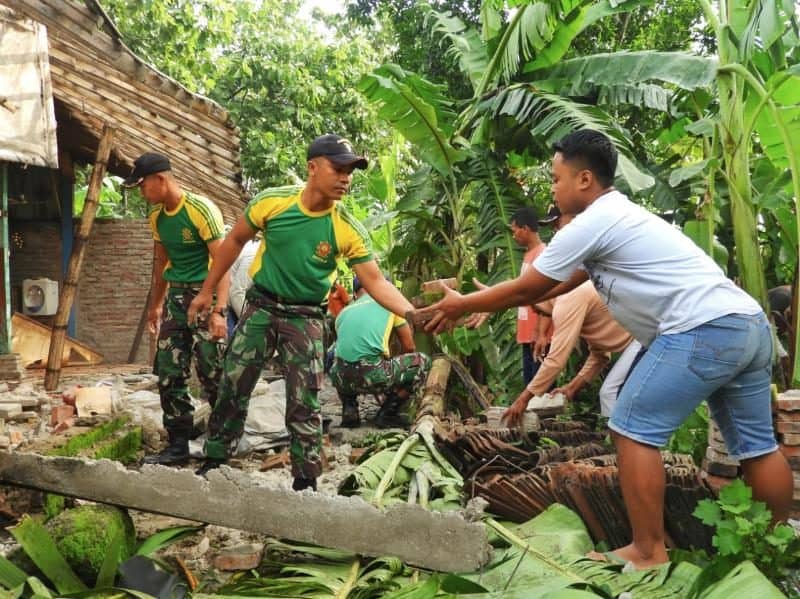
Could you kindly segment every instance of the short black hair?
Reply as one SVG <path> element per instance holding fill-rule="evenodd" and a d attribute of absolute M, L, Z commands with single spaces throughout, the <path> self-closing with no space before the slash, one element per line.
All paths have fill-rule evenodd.
<path fill-rule="evenodd" d="M 525 206 L 517 209 L 512 215 L 511 222 L 521 227 L 527 227 L 533 232 L 538 232 L 539 227 L 537 211 L 533 207 Z"/>
<path fill-rule="evenodd" d="M 580 163 L 582 167 L 591 171 L 597 179 L 599 183 L 605 187 L 609 187 L 613 184 L 618 158 L 618 152 L 609 138 L 603 133 L 588 129 L 582 129 L 569 134 L 557 142 L 553 146 L 554 151 L 561 153 L 565 161 Z"/>

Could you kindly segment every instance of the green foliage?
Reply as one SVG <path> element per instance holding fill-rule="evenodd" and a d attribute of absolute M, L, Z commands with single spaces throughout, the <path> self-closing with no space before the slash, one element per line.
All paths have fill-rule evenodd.
<path fill-rule="evenodd" d="M 135 529 L 132 521 L 126 512 L 114 506 L 96 505 L 83 505 L 63 512 L 48 522 L 46 527 L 59 552 L 81 580 L 88 584 L 96 580 L 103 567 L 107 554 L 113 553 L 114 564 L 112 572 L 116 572 L 116 565 L 133 554 L 135 542 Z"/>
<path fill-rule="evenodd" d="M 691 455 L 694 461 L 698 466 L 702 463 L 708 444 L 708 433 L 709 419 L 707 405 L 703 403 L 697 407 L 673 434 L 668 443 L 667 448 L 674 453 L 681 453 Z"/>
<path fill-rule="evenodd" d="M 787 576 L 787 569 L 800 567 L 800 540 L 791 526 L 784 524 L 771 525 L 771 512 L 763 502 L 753 500 L 751 489 L 738 479 L 722 489 L 718 501 L 704 500 L 699 503 L 693 514 L 705 524 L 714 527 L 715 531 L 712 542 L 719 552 L 712 559 L 705 578 L 720 578 L 746 560 L 752 561 L 772 582 L 778 582 Z"/>
<path fill-rule="evenodd" d="M 376 126 L 377 122 L 355 87 L 359 79 L 383 60 L 383 46 L 354 31 L 332 39 L 323 32 L 319 21 L 309 22 L 298 15 L 299 1 L 245 0 L 231 3 L 224 0 L 151 0 L 145 3 L 122 0 L 105 0 L 104 4 L 130 47 L 159 69 L 194 91 L 206 95 L 226 108 L 239 128 L 242 147 L 241 159 L 246 187 L 253 192 L 265 187 L 297 182 L 305 178 L 305 150 L 310 140 L 323 133 L 336 132 L 349 138 L 356 147 L 379 154 L 390 142 Z"/>

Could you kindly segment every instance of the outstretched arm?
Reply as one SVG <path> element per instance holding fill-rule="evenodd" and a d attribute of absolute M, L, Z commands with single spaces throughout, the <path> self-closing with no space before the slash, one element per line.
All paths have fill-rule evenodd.
<path fill-rule="evenodd" d="M 403 316 L 409 311 L 414 309 L 412 305 L 395 286 L 386 280 L 374 260 L 353 265 L 353 270 L 370 296 L 383 307 L 396 315 Z"/>

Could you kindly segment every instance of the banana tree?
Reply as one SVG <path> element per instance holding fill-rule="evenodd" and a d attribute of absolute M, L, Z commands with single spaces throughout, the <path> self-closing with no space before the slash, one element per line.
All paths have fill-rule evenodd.
<path fill-rule="evenodd" d="M 711 124 L 702 168 L 709 176 L 708 194 L 698 210 L 707 220 L 703 233 L 709 250 L 712 246 L 717 208 L 713 202 L 717 177 L 725 186 L 732 215 L 738 273 L 743 287 L 766 308 L 766 287 L 758 238 L 759 221 L 750 174 L 754 152 L 761 149 L 777 168 L 791 172 L 793 202 L 800 198 L 800 68 L 797 63 L 798 36 L 797 11 L 794 2 L 774 0 L 729 0 L 714 4 L 701 0 L 700 4 L 717 40 L 718 57 L 698 56 L 688 52 L 621 52 L 561 60 L 573 39 L 589 24 L 612 11 L 626 11 L 644 3 L 575 2 L 546 2 L 518 3 L 517 13 L 499 37 L 494 55 L 484 67 L 473 103 L 462 113 L 460 133 L 496 143 L 509 136 L 509 119 L 516 127 L 529 129 L 532 139 L 550 141 L 581 125 L 606 131 L 622 151 L 620 168 L 633 193 L 645 189 L 647 179 L 626 176 L 637 167 L 628 161 L 625 134 L 612 126 L 604 109 L 629 104 L 670 113 L 675 109 L 677 100 L 701 91 L 711 97 L 710 113 L 700 117 Z M 451 19 L 439 27 L 450 40 L 459 39 L 454 51 L 465 58 L 461 64 L 478 65 L 474 36 Z M 546 19 L 538 27 L 552 27 L 549 35 L 525 33 L 532 26 L 526 15 L 546 8 L 561 14 L 556 23 Z M 796 351 L 795 382 L 800 385 L 800 351 Z"/>

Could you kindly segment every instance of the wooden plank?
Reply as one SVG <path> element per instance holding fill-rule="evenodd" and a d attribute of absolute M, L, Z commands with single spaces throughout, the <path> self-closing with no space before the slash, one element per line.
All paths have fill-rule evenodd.
<path fill-rule="evenodd" d="M 118 71 L 101 59 L 90 60 L 80 54 L 80 49 L 65 45 L 59 41 L 51 45 L 51 66 L 60 67 L 59 72 L 71 72 L 90 75 L 104 87 L 116 92 L 127 92 L 133 95 L 137 101 L 144 99 L 146 104 L 153 105 L 164 113 L 178 116 L 182 125 L 193 131 L 202 131 L 213 138 L 223 147 L 235 148 L 238 136 L 234 135 L 236 127 L 231 124 L 222 123 L 202 113 L 198 114 L 189 107 L 177 105 L 172 96 L 157 92 L 152 86 L 147 86 L 132 79 L 117 76 Z"/>
<path fill-rule="evenodd" d="M 96 213 L 102 182 L 104 177 L 114 135 L 113 129 L 106 125 L 103 131 L 89 183 L 80 223 L 69 262 L 69 266 L 60 293 L 59 302 L 52 334 L 44 383 L 45 389 L 52 392 L 57 387 L 60 376 L 62 357 L 62 350 L 66 336 L 66 328 L 78 284 L 83 258 Z"/>
<path fill-rule="evenodd" d="M 64 81 L 68 81 L 83 101 L 84 111 L 88 105 L 97 107 L 98 113 L 119 115 L 117 120 L 128 119 L 133 116 L 141 117 L 137 123 L 131 123 L 140 137 L 143 131 L 148 131 L 149 135 L 158 135 L 164 140 L 172 138 L 177 141 L 183 141 L 186 147 L 199 154 L 216 155 L 227 163 L 238 164 L 237 152 L 231 146 L 231 134 L 227 132 L 227 147 L 220 143 L 214 144 L 212 140 L 193 133 L 189 127 L 190 121 L 175 111 L 168 112 L 149 103 L 147 96 L 138 95 L 131 97 L 117 93 L 108 88 L 107 81 L 86 70 L 63 68 L 57 59 L 52 59 L 51 70 L 56 77 L 53 84 L 55 89 L 64 89 Z M 223 135 L 209 132 L 209 137 L 214 137 L 218 143 Z M 186 129 L 181 130 L 178 121 L 183 122 Z M 235 168 L 230 171 L 235 172 Z"/>
<path fill-rule="evenodd" d="M 13 335 L 12 340 L 12 352 L 20 355 L 24 368 L 44 367 L 47 362 L 52 332 L 51 328 L 29 317 L 19 313 L 15 313 L 12 318 Z M 64 365 L 80 364 L 85 365 L 94 365 L 102 363 L 103 359 L 102 355 L 77 340 L 67 337 L 62 352 L 62 361 Z"/>

